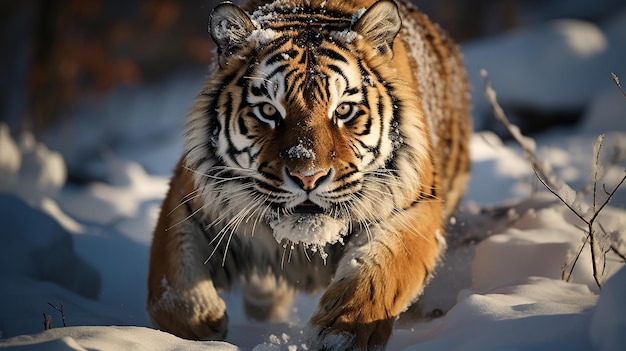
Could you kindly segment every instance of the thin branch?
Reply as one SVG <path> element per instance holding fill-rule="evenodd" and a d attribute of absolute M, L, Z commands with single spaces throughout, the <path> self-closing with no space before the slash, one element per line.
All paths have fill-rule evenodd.
<path fill-rule="evenodd" d="M 48 315 L 44 312 L 43 313 L 43 318 L 44 330 L 48 330 L 52 329 L 52 316 Z"/>
<path fill-rule="evenodd" d="M 622 87 L 620 83 L 619 79 L 617 75 L 613 73 L 611 73 L 612 78 L 613 80 L 616 84 L 624 96 L 626 97 L 626 93 L 624 89 Z"/>
<path fill-rule="evenodd" d="M 62 319 L 63 327 L 67 327 L 64 310 L 64 305 L 62 301 L 60 304 L 60 307 L 58 307 L 50 303 L 47 304 L 56 310 L 61 314 Z"/>
<path fill-rule="evenodd" d="M 611 245 L 611 251 L 613 251 L 616 255 L 622 259 L 622 262 L 626 262 L 626 256 L 619 251 L 614 245 Z"/>
<path fill-rule="evenodd" d="M 593 277 L 598 287 L 601 288 L 602 284 L 598 275 L 598 271 L 596 262 L 595 235 L 593 234 L 592 223 L 590 223 L 589 226 L 589 239 L 591 255 L 592 265 Z"/>
<path fill-rule="evenodd" d="M 590 234 L 587 234 L 575 257 L 571 265 L 570 266 L 570 270 L 566 278 L 565 275 L 565 270 L 567 266 L 567 262 L 563 268 L 562 273 L 562 277 L 566 282 L 570 281 L 573 274 L 574 269 L 576 266 L 577 262 L 581 255 L 584 248 L 589 240 Z"/>
<path fill-rule="evenodd" d="M 533 168 L 534 171 L 536 176 L 546 189 L 556 196 L 558 200 L 559 200 L 573 213 L 586 224 L 588 225 L 589 223 L 583 216 L 568 203 L 551 187 L 547 183 L 541 176 L 536 169 Z"/>
<path fill-rule="evenodd" d="M 609 169 L 612 167 L 617 166 L 620 162 L 626 158 L 626 152 L 622 152 L 621 148 L 616 141 L 617 139 L 613 139 L 612 155 L 606 160 L 605 165 L 605 169 Z M 583 196 L 589 194 L 594 184 L 593 182 L 589 182 L 583 189 L 579 191 L 579 195 Z M 604 191 L 606 195 L 611 194 L 606 189 L 606 184 L 603 184 Z M 599 152 L 596 156 L 596 160 L 599 160 Z"/>
<path fill-rule="evenodd" d="M 590 219 L 589 223 L 593 223 L 598 216 L 600 212 L 604 209 L 605 205 L 606 207 L 616 192 L 620 187 L 626 180 L 626 170 L 624 176 L 613 190 L 608 195 L 608 196 L 600 207 L 594 214 L 594 216 Z"/>
<path fill-rule="evenodd" d="M 481 75 L 484 81 L 484 93 L 493 110 L 495 117 L 502 123 L 509 133 L 522 149 L 525 155 L 531 163 L 535 172 L 539 171 L 544 177 L 544 183 L 547 183 L 549 188 L 554 188 L 553 179 L 540 163 L 535 154 L 535 150 L 528 145 L 528 141 L 525 136 L 522 135 L 517 126 L 510 122 L 496 98 L 496 92 L 492 87 L 486 70 L 481 70 Z"/>
<path fill-rule="evenodd" d="M 594 144 L 595 152 L 593 156 L 593 172 L 592 181 L 593 185 L 592 202 L 592 211 L 596 214 L 596 205 L 597 187 L 601 165 L 600 164 L 600 155 L 604 139 L 604 134 L 601 134 L 598 138 Z"/>

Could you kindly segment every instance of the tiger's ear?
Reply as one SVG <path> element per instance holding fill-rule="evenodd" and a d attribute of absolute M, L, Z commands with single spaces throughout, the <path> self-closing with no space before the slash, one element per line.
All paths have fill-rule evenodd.
<path fill-rule="evenodd" d="M 387 0 L 382 0 L 373 4 L 354 24 L 353 29 L 367 40 L 383 56 L 388 55 L 392 56 L 392 52 L 393 42 L 396 36 L 400 32 L 402 22 L 398 7 L 393 1 Z"/>
<path fill-rule="evenodd" d="M 247 44 L 247 39 L 255 28 L 249 16 L 240 8 L 230 3 L 223 3 L 214 8 L 210 16 L 209 31 L 212 38 L 217 45 L 221 63 L 225 57 L 230 56 Z"/>

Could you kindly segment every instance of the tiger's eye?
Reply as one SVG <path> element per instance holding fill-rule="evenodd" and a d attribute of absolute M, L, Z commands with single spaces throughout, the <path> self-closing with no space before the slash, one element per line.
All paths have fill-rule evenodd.
<path fill-rule="evenodd" d="M 274 118 L 276 113 L 277 113 L 277 109 L 272 105 L 268 103 L 266 103 L 262 105 L 261 109 L 261 113 L 267 118 Z"/>
<path fill-rule="evenodd" d="M 336 108 L 335 113 L 336 113 L 338 117 L 342 118 L 343 117 L 347 117 L 350 113 L 352 110 L 352 105 L 348 103 L 342 103 Z"/>

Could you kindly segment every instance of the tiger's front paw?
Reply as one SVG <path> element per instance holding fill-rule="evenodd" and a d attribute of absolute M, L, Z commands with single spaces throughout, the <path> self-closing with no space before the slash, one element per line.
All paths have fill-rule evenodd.
<path fill-rule="evenodd" d="M 151 321 L 154 326 L 162 330 L 183 338 L 195 340 L 222 340 L 226 337 L 228 322 L 228 317 L 224 301 L 215 294 L 215 290 L 208 289 L 208 282 L 203 282 L 194 289 L 185 290 L 181 289 L 177 290 L 168 285 L 165 289 L 150 296 L 148 300 L 147 309 Z"/>
<path fill-rule="evenodd" d="M 348 321 L 344 318 L 340 317 L 326 326 L 310 324 L 309 345 L 309 350 L 318 351 L 370 350 L 384 350 L 393 328 L 393 319 L 380 320 L 371 322 L 353 321 Z"/>
<path fill-rule="evenodd" d="M 342 283 L 331 285 L 321 299 L 318 308 L 309 321 L 310 330 L 308 343 L 310 350 L 319 351 L 368 350 L 383 350 L 391 334 L 395 317 L 389 310 L 381 300 L 373 301 L 370 295 L 361 293 L 372 290 L 350 289 Z"/>

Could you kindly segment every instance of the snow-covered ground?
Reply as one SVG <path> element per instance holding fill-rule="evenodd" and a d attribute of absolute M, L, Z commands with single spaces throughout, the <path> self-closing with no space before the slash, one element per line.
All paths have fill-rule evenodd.
<path fill-rule="evenodd" d="M 82 116 L 69 134 L 61 127 L 42 144 L 27 135 L 11 138 L 5 127 L 0 127 L 0 343 L 0 348 L 15 350 L 302 350 L 303 328 L 316 303 L 317 296 L 298 296 L 290 323 L 274 325 L 251 323 L 244 318 L 237 290 L 225 294 L 231 320 L 227 342 L 187 341 L 150 328 L 144 307 L 148 256 L 151 234 L 167 185 L 169 172 L 181 150 L 182 118 L 204 75 L 187 73 L 150 89 L 112 94 L 108 109 L 95 116 Z M 413 309 L 402 316 L 389 343 L 388 350 L 620 350 L 626 349 L 626 267 L 614 254 L 608 254 L 602 291 L 594 282 L 588 245 L 579 259 L 570 282 L 561 280 L 561 271 L 584 242 L 582 223 L 569 209 L 537 183 L 531 167 L 515 144 L 504 143 L 491 132 L 477 132 L 472 139 L 473 173 L 468 194 L 450 224 L 448 257 L 423 297 L 423 311 L 446 310 L 445 316 L 426 321 L 416 318 Z M 579 191 L 588 183 L 592 157 L 592 143 L 600 133 L 606 133 L 603 156 L 609 159 L 616 149 L 626 154 L 626 99 L 611 80 L 610 71 L 626 79 L 626 12 L 601 27 L 578 21 L 563 21 L 465 45 L 464 51 L 473 82 L 476 125 L 481 128 L 489 111 L 477 70 L 486 68 L 501 103 L 548 111 L 584 109 L 583 122 L 536 136 L 539 158 L 550 162 L 559 177 Z M 626 190 L 620 190 L 596 220 L 622 253 L 626 252 Z M 609 192 L 624 175 L 626 167 L 623 162 L 606 166 L 605 184 Z M 84 179 L 102 178 L 83 185 L 67 184 L 65 164 L 71 169 L 83 168 Z M 96 141 L 112 139 L 114 135 L 119 142 L 103 151 Z M 52 330 L 44 331 L 44 319 L 51 317 Z M 58 310 L 62 306 L 67 328 Z"/>

